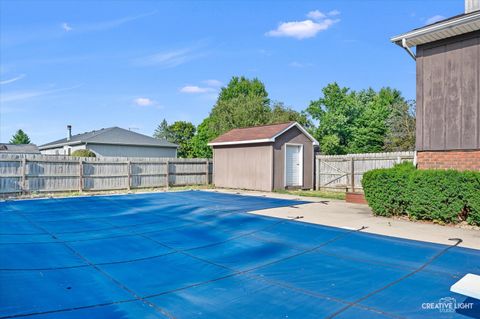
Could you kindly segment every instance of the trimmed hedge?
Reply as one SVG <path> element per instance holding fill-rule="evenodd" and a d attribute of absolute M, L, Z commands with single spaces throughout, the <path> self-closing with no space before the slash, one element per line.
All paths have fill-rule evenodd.
<path fill-rule="evenodd" d="M 447 170 L 418 170 L 410 163 L 403 163 L 389 169 L 377 169 L 365 173 L 362 180 L 365 197 L 374 213 L 381 216 L 406 216 L 414 220 L 428 220 L 443 223 L 456 223 L 465 221 L 473 225 L 480 225 L 480 172 Z"/>
<path fill-rule="evenodd" d="M 80 157 L 96 157 L 96 154 L 90 150 L 86 149 L 75 150 L 71 155 L 73 156 Z"/>

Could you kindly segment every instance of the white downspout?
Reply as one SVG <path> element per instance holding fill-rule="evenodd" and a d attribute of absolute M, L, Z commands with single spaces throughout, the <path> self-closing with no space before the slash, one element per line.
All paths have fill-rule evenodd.
<path fill-rule="evenodd" d="M 413 59 L 416 60 L 416 56 L 415 55 L 412 51 L 408 46 L 406 43 L 406 38 L 402 38 L 402 46 Z"/>

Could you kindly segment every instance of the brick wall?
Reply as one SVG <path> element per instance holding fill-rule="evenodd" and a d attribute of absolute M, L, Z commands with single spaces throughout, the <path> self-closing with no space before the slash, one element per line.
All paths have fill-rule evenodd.
<path fill-rule="evenodd" d="M 417 160 L 418 168 L 423 169 L 445 169 L 468 170 L 473 170 L 480 171 L 480 150 L 469 150 L 465 151 L 417 151 Z"/>

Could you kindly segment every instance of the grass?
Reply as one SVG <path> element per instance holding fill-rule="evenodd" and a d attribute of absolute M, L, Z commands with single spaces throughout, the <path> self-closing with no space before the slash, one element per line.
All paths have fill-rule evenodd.
<path fill-rule="evenodd" d="M 321 198 L 332 199 L 345 200 L 345 193 L 343 192 L 320 191 L 296 190 L 278 190 L 275 192 L 283 194 L 289 194 L 298 196 L 313 197 L 317 197 Z"/>

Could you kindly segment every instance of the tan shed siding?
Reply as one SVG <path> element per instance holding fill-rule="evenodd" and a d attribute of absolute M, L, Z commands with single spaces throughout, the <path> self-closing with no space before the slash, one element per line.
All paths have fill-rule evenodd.
<path fill-rule="evenodd" d="M 274 189 L 284 189 L 285 185 L 284 181 L 285 177 L 285 143 L 303 144 L 303 188 L 307 188 L 309 189 L 313 188 L 313 156 L 314 158 L 312 141 L 296 127 L 292 128 L 277 138 L 274 144 Z"/>
<path fill-rule="evenodd" d="M 272 191 L 272 144 L 246 144 L 244 145 L 220 146 L 214 147 L 214 184 L 218 187 L 248 189 L 255 190 Z"/>
<path fill-rule="evenodd" d="M 417 50 L 417 139 L 416 146 L 417 150 L 457 150 L 480 149 L 480 85 L 479 81 L 480 67 L 480 30 L 466 34 L 419 46 Z"/>

